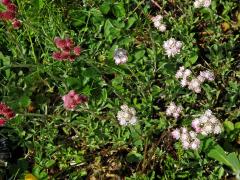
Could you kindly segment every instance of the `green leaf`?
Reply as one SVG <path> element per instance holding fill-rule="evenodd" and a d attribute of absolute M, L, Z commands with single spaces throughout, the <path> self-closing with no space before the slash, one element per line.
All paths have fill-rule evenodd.
<path fill-rule="evenodd" d="M 218 161 L 223 163 L 228 166 L 231 167 L 231 164 L 227 158 L 227 156 L 222 148 L 218 145 L 219 146 L 217 146 L 208 153 L 208 156 Z"/>
<path fill-rule="evenodd" d="M 143 158 L 143 156 L 139 153 L 135 151 L 131 151 L 133 152 L 128 153 L 127 158 L 126 158 L 128 162 L 132 163 L 141 161 Z"/>
<path fill-rule="evenodd" d="M 195 56 L 190 57 L 185 64 L 185 67 L 189 67 L 193 65 L 197 60 L 198 59 L 198 55 L 193 55 Z"/>
<path fill-rule="evenodd" d="M 104 35 L 107 40 L 111 42 L 112 42 L 112 40 L 118 37 L 119 37 L 120 33 L 120 30 L 113 26 L 113 25 L 109 19 L 107 20 L 106 21 L 104 27 Z"/>
<path fill-rule="evenodd" d="M 100 6 L 100 10 L 103 14 L 107 14 L 109 12 L 110 8 L 110 3 L 109 2 L 105 2 Z"/>
<path fill-rule="evenodd" d="M 144 57 L 145 53 L 145 50 L 141 50 L 137 51 L 134 55 L 135 59 L 138 60 Z"/>
<path fill-rule="evenodd" d="M 137 16 L 132 16 L 134 17 L 130 17 L 128 18 L 127 27 L 126 28 L 128 29 L 132 27 L 132 26 L 137 20 Z"/>
<path fill-rule="evenodd" d="M 240 172 L 240 162 L 235 153 L 231 153 L 228 155 L 226 154 L 222 148 L 219 145 L 217 146 L 208 153 L 208 156 L 228 166 L 236 173 Z"/>
<path fill-rule="evenodd" d="M 227 132 L 233 131 L 234 129 L 234 125 L 231 121 L 227 121 L 227 119 L 224 123 L 224 128 L 225 128 Z"/>
<path fill-rule="evenodd" d="M 57 161 L 51 159 L 47 161 L 45 165 L 47 169 L 48 168 L 49 168 L 55 164 L 56 162 Z"/>
<path fill-rule="evenodd" d="M 31 101 L 31 100 L 28 96 L 24 96 L 20 98 L 18 102 L 21 107 L 28 107 L 30 105 Z"/>
<path fill-rule="evenodd" d="M 117 17 L 121 18 L 126 16 L 125 7 L 124 9 L 124 4 L 121 2 L 114 4 L 113 9 L 113 14 Z"/>
<path fill-rule="evenodd" d="M 227 158 L 231 164 L 231 165 L 233 168 L 235 172 L 236 172 L 240 171 L 240 162 L 235 152 L 230 153 L 227 157 Z"/>
<path fill-rule="evenodd" d="M 240 122 L 236 122 L 238 123 L 235 123 L 235 129 L 240 129 Z"/>

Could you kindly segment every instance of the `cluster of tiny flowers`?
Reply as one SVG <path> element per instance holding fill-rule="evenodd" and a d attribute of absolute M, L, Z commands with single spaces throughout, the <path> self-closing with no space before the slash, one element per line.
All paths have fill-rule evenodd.
<path fill-rule="evenodd" d="M 166 114 L 167 116 L 171 116 L 177 119 L 179 117 L 182 110 L 182 107 L 180 106 L 176 106 L 175 103 L 171 102 L 169 106 L 167 107 Z"/>
<path fill-rule="evenodd" d="M 127 52 L 126 50 L 121 48 L 119 48 L 115 49 L 114 57 L 115 63 L 116 65 L 117 63 L 117 65 L 126 63 L 128 59 Z"/>
<path fill-rule="evenodd" d="M 214 74 L 211 72 L 207 70 L 205 71 L 201 71 L 199 75 L 195 78 L 190 79 L 190 75 L 193 73 L 188 69 L 186 69 L 182 66 L 183 67 L 180 67 L 175 76 L 178 79 L 182 78 L 181 79 L 181 86 L 183 87 L 188 86 L 189 89 L 195 91 L 193 92 L 200 93 L 201 91 L 201 84 L 206 81 L 213 81 L 214 79 Z"/>
<path fill-rule="evenodd" d="M 166 31 L 166 25 L 162 23 L 162 21 L 163 17 L 161 15 L 157 15 L 157 16 L 151 18 L 152 22 L 153 22 L 155 27 L 160 31 L 162 32 Z"/>
<path fill-rule="evenodd" d="M 196 0 L 194 3 L 194 7 L 197 8 L 205 7 L 208 8 L 211 4 L 211 0 Z"/>
<path fill-rule="evenodd" d="M 197 133 L 201 133 L 201 134 L 206 136 L 210 134 L 220 134 L 222 130 L 222 127 L 220 121 L 213 115 L 211 110 L 206 110 L 205 113 L 198 118 L 194 119 L 192 122 L 192 126 L 195 130 Z"/>
<path fill-rule="evenodd" d="M 85 103 L 87 101 L 87 97 L 82 95 L 77 94 L 74 90 L 70 90 L 72 91 L 69 91 L 69 93 L 63 96 L 62 99 L 64 101 L 64 105 L 65 109 L 70 110 L 76 109 L 75 108 L 76 106 L 82 103 Z"/>
<path fill-rule="evenodd" d="M 11 0 L 2 0 L 2 4 L 6 7 L 6 11 L 2 12 L 0 12 L 0 19 L 7 21 L 11 21 L 12 23 L 13 28 L 15 29 L 19 29 L 21 26 L 21 21 L 16 18 L 17 11 L 17 7 L 13 2 L 12 4 Z"/>
<path fill-rule="evenodd" d="M 3 126 L 6 122 L 8 120 L 14 117 L 15 115 L 15 114 L 10 107 L 9 107 L 5 104 L 1 102 L 0 103 L 0 115 L 4 116 L 1 118 L 0 119 L 0 126 Z"/>
<path fill-rule="evenodd" d="M 74 46 L 74 44 L 73 40 L 69 38 L 63 39 L 59 38 L 61 37 L 57 37 L 54 39 L 55 45 L 61 50 L 53 53 L 52 57 L 56 60 L 60 61 L 64 61 L 69 60 L 71 62 L 72 62 L 76 59 L 75 58 L 79 56 L 81 52 L 81 50 L 80 46 Z"/>
<path fill-rule="evenodd" d="M 134 108 L 130 108 L 126 105 L 125 104 L 121 106 L 121 110 L 119 112 L 118 110 L 117 117 L 117 118 L 119 122 L 119 124 L 125 126 L 129 124 L 133 125 L 137 123 L 137 121 L 136 112 Z"/>
<path fill-rule="evenodd" d="M 164 41 L 163 46 L 163 47 L 165 50 L 165 52 L 168 57 L 175 56 L 177 54 L 179 54 L 183 44 L 182 43 L 181 41 L 178 41 L 173 38 L 168 39 L 170 40 Z"/>
<path fill-rule="evenodd" d="M 193 131 L 188 131 L 187 128 L 183 127 L 179 129 L 174 129 L 176 130 L 172 131 L 172 135 L 174 139 L 179 140 L 180 140 L 184 149 L 191 149 L 195 150 L 199 148 L 200 144 L 200 140 L 197 137 L 197 133 Z"/>

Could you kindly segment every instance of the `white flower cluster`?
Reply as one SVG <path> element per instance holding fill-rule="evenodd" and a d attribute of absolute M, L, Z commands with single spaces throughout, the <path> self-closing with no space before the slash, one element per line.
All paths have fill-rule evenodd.
<path fill-rule="evenodd" d="M 198 118 L 194 119 L 192 122 L 192 126 L 195 130 L 197 133 L 201 133 L 201 134 L 206 136 L 210 134 L 220 134 L 222 131 L 222 126 L 219 120 L 213 115 L 211 110 L 206 110 L 205 113 Z"/>
<path fill-rule="evenodd" d="M 182 78 L 181 79 L 181 86 L 183 87 L 188 86 L 189 89 L 195 91 L 193 92 L 200 93 L 201 91 L 201 84 L 207 80 L 209 81 L 213 81 L 214 79 L 214 74 L 211 72 L 207 70 L 205 71 L 201 71 L 198 77 L 197 75 L 197 78 L 194 78 L 190 79 L 190 75 L 193 73 L 188 69 L 186 69 L 182 66 L 183 67 L 180 67 L 175 76 L 178 79 Z"/>
<path fill-rule="evenodd" d="M 125 104 L 121 106 L 121 111 L 118 111 L 117 115 L 117 119 L 118 119 L 120 125 L 124 125 L 125 126 L 129 124 L 133 125 L 137 123 L 137 121 L 136 112 L 134 108 L 130 108 L 126 105 Z"/>
<path fill-rule="evenodd" d="M 176 129 L 171 133 L 174 139 L 179 140 L 180 140 L 184 149 L 194 149 L 192 150 L 198 149 L 200 144 L 200 140 L 197 137 L 197 133 L 193 131 L 188 131 L 187 128 L 183 127 L 179 129 Z"/>
<path fill-rule="evenodd" d="M 166 25 L 162 23 L 163 17 L 161 15 L 157 15 L 157 16 L 151 18 L 152 22 L 153 22 L 155 27 L 160 31 L 162 32 L 166 31 Z"/>
<path fill-rule="evenodd" d="M 117 65 L 126 63 L 128 59 L 127 52 L 127 51 L 121 48 L 117 48 L 119 49 L 115 49 L 114 58 L 115 62 Z"/>
<path fill-rule="evenodd" d="M 176 106 L 175 103 L 171 102 L 169 106 L 167 107 L 166 114 L 167 116 L 171 116 L 177 119 L 179 117 L 182 110 L 182 107 L 180 106 Z"/>
<path fill-rule="evenodd" d="M 211 4 L 211 0 L 196 0 L 194 3 L 194 7 L 197 8 L 205 7 L 208 8 Z"/>
<path fill-rule="evenodd" d="M 173 38 L 168 39 L 170 40 L 164 41 L 163 46 L 164 50 L 165 48 L 165 53 L 166 53 L 168 57 L 175 56 L 177 54 L 179 54 L 183 44 L 182 43 L 181 41 L 178 41 Z"/>

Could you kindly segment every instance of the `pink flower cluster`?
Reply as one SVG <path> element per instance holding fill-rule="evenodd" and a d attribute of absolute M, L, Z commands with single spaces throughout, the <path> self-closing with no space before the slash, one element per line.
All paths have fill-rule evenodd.
<path fill-rule="evenodd" d="M 171 133 L 174 139 L 179 140 L 180 140 L 184 149 L 191 149 L 195 150 L 199 148 L 200 144 L 200 140 L 197 137 L 197 133 L 193 131 L 188 131 L 187 128 L 183 127 L 179 129 L 176 129 Z"/>
<path fill-rule="evenodd" d="M 9 107 L 5 104 L 1 102 L 0 103 L 0 115 L 5 116 L 2 118 L 0 118 L 0 126 L 3 126 L 6 122 L 8 120 L 14 117 L 15 115 L 15 114 L 10 107 Z"/>
<path fill-rule="evenodd" d="M 182 65 L 182 67 L 180 67 L 175 76 L 178 79 L 182 78 L 181 79 L 181 86 L 183 87 L 188 86 L 188 89 L 192 90 L 197 93 L 200 93 L 201 91 L 201 84 L 206 81 L 213 81 L 214 79 L 214 74 L 211 72 L 207 70 L 205 71 L 200 71 L 200 73 L 197 77 L 197 78 L 194 77 L 190 78 L 190 77 L 192 73 L 189 69 L 185 69 Z"/>
<path fill-rule="evenodd" d="M 21 21 L 17 19 L 16 18 L 17 11 L 17 7 L 13 2 L 12 4 L 11 0 L 2 0 L 2 4 L 6 7 L 6 11 L 2 12 L 0 12 L 0 19 L 7 21 L 11 21 L 14 29 L 19 29 L 21 26 Z"/>
<path fill-rule="evenodd" d="M 80 46 L 75 46 L 73 40 L 69 38 L 63 39 L 59 38 L 61 37 L 56 37 L 54 40 L 55 44 L 60 50 L 61 51 L 53 52 L 52 57 L 56 60 L 60 61 L 64 61 L 69 60 L 71 62 L 72 62 L 76 59 L 75 58 L 79 56 L 81 52 L 81 50 Z"/>
<path fill-rule="evenodd" d="M 85 103 L 87 101 L 87 97 L 82 95 L 77 94 L 74 90 L 70 90 L 72 91 L 68 91 L 70 92 L 62 97 L 62 98 L 64 102 L 64 107 L 69 110 L 73 110 L 76 106 L 82 103 Z"/>
<path fill-rule="evenodd" d="M 176 120 L 180 115 L 180 114 L 182 111 L 182 107 L 180 106 L 176 106 L 174 102 L 171 102 L 169 106 L 167 107 L 166 114 L 167 116 L 171 116 L 175 118 Z"/>
<path fill-rule="evenodd" d="M 192 122 L 192 126 L 195 130 L 197 133 L 201 133 L 201 134 L 206 136 L 210 134 L 220 134 L 222 130 L 222 127 L 220 121 L 213 115 L 211 110 L 206 110 L 204 114 L 202 114 L 199 118 L 195 118 Z"/>

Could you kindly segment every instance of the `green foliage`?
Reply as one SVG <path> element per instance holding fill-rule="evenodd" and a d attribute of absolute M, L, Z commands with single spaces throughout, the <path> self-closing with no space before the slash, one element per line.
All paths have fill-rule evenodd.
<path fill-rule="evenodd" d="M 0 127 L 0 135 L 8 138 L 12 157 L 6 169 L 0 167 L 0 173 L 4 174 L 4 179 L 23 179 L 26 173 L 30 173 L 39 179 L 194 179 L 226 179 L 239 174 L 240 114 L 240 96 L 239 45 L 240 13 L 238 0 L 212 0 L 211 8 L 193 8 L 193 2 L 177 0 L 173 1 L 101 0 L 15 0 L 18 10 L 18 18 L 22 20 L 22 28 L 13 30 L 11 23 L 0 20 L 0 98 L 16 112 L 16 117 L 8 121 L 4 127 Z M 174 128 L 185 126 L 191 129 L 191 121 L 207 109 L 211 109 L 223 125 L 225 131 L 220 135 L 206 138 L 202 136 L 200 148 L 196 151 L 184 150 L 179 142 L 173 140 L 171 132 Z M 197 94 L 181 86 L 179 80 L 174 77 L 180 66 L 191 69 L 194 75 L 198 75 L 199 71 L 209 69 L 215 73 L 215 81 L 203 83 L 201 93 Z M 54 37 L 71 38 L 82 48 L 81 55 L 73 62 L 60 62 L 53 59 L 51 54 L 58 49 L 54 43 Z M 134 126 L 120 126 L 116 116 L 122 103 L 136 109 L 138 123 Z M 62 96 L 73 90 L 88 97 L 88 103 L 79 105 L 74 111 L 64 110 Z M 178 55 L 168 58 L 162 44 L 171 37 L 183 42 L 183 47 Z M 179 119 L 167 117 L 165 111 L 171 101 L 183 106 L 183 111 Z M 116 65 L 113 58 L 116 47 L 126 49 L 128 53 L 128 60 L 126 64 Z M 167 32 L 158 32 L 150 19 L 157 14 L 162 15 L 167 28 Z M 219 143 L 228 153 L 215 144 L 215 140 Z M 0 11 L 6 10 L 1 4 Z"/>

